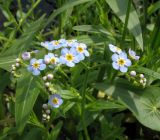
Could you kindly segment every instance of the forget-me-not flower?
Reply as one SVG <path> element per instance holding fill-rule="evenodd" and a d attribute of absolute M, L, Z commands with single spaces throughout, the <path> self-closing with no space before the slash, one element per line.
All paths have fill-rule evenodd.
<path fill-rule="evenodd" d="M 130 59 L 127 58 L 127 54 L 125 52 L 121 52 L 123 53 L 117 54 L 116 53 L 112 55 L 112 61 L 113 61 L 112 65 L 114 69 L 119 70 L 124 73 L 127 72 L 129 65 L 130 67 L 132 63 L 131 63 Z"/>
<path fill-rule="evenodd" d="M 63 101 L 60 95 L 58 94 L 54 94 L 50 96 L 48 103 L 51 107 L 58 108 L 63 102 Z"/>
<path fill-rule="evenodd" d="M 43 59 L 40 59 L 38 60 L 34 58 L 30 60 L 30 65 L 26 68 L 34 74 L 32 75 L 39 75 L 41 70 L 44 70 L 46 68 L 46 64 L 43 63 Z"/>
<path fill-rule="evenodd" d="M 47 64 L 55 65 L 59 62 L 59 58 L 57 57 L 55 57 L 57 56 L 52 53 L 48 53 L 48 54 L 44 56 L 44 62 Z"/>
<path fill-rule="evenodd" d="M 63 64 L 65 64 L 70 67 L 74 67 L 75 65 L 75 63 L 77 63 L 82 59 L 80 55 L 79 56 L 74 48 L 67 49 L 69 48 L 65 48 L 61 50 L 62 57 L 61 55 L 60 58 L 60 62 Z"/>
<path fill-rule="evenodd" d="M 115 46 L 111 44 L 109 44 L 109 48 L 112 52 L 120 54 L 122 51 L 120 48 Z"/>
<path fill-rule="evenodd" d="M 130 59 L 139 60 L 140 56 L 137 56 L 135 51 L 134 51 L 130 49 L 129 50 L 129 56 L 132 58 Z"/>

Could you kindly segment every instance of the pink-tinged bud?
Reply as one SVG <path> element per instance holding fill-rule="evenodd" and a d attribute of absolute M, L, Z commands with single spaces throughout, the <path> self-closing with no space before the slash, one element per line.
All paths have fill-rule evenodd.
<path fill-rule="evenodd" d="M 30 52 L 24 52 L 22 55 L 22 59 L 25 60 L 29 60 L 31 57 Z"/>
<path fill-rule="evenodd" d="M 48 109 L 46 110 L 46 114 L 50 114 L 51 111 Z"/>
<path fill-rule="evenodd" d="M 142 74 L 140 74 L 140 78 L 144 78 L 144 75 Z"/>
<path fill-rule="evenodd" d="M 50 59 L 44 59 L 44 63 L 47 64 L 51 63 L 50 62 Z"/>
<path fill-rule="evenodd" d="M 130 75 L 134 77 L 135 75 L 136 77 L 136 71 L 132 71 L 131 70 Z"/>
<path fill-rule="evenodd" d="M 53 74 L 48 74 L 47 77 L 48 80 L 52 80 L 53 78 Z"/>

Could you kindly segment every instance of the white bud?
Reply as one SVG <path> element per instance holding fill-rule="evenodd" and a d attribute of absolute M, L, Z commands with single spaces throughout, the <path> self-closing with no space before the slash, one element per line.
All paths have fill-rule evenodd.
<path fill-rule="evenodd" d="M 50 115 L 47 115 L 47 120 L 50 120 Z"/>
<path fill-rule="evenodd" d="M 50 85 L 49 81 L 48 83 L 47 81 L 45 84 L 46 87 L 49 87 Z"/>
<path fill-rule="evenodd" d="M 136 71 L 131 71 L 130 74 L 132 76 L 136 76 Z"/>
<path fill-rule="evenodd" d="M 47 108 L 48 110 L 48 105 L 47 104 L 43 104 L 42 107 L 42 108 L 46 110 Z"/>
<path fill-rule="evenodd" d="M 50 59 L 46 58 L 45 60 L 44 58 L 44 63 L 47 64 L 51 63 L 50 62 Z"/>
<path fill-rule="evenodd" d="M 143 85 L 144 81 L 142 79 L 139 81 L 141 85 L 142 83 Z"/>
<path fill-rule="evenodd" d="M 21 66 L 19 65 L 21 64 L 17 62 L 15 65 L 17 67 Z"/>
<path fill-rule="evenodd" d="M 146 78 L 143 78 L 143 80 L 146 84 L 147 79 L 146 81 Z"/>
<path fill-rule="evenodd" d="M 53 74 L 48 74 L 47 77 L 48 80 L 52 80 L 53 78 Z"/>
<path fill-rule="evenodd" d="M 43 76 L 42 80 L 43 79 L 45 82 L 47 80 L 47 76 Z"/>
<path fill-rule="evenodd" d="M 30 52 L 24 52 L 22 55 L 22 59 L 24 60 L 28 60 L 32 57 L 31 56 Z"/>
<path fill-rule="evenodd" d="M 19 57 L 18 59 L 17 57 L 16 62 L 19 63 L 20 61 Z"/>
<path fill-rule="evenodd" d="M 140 74 L 140 78 L 144 78 L 144 75 L 142 74 Z"/>
<path fill-rule="evenodd" d="M 44 119 L 45 118 L 48 116 L 45 114 L 42 115 Z"/>
<path fill-rule="evenodd" d="M 17 69 L 16 68 L 14 65 L 12 68 L 13 71 Z"/>

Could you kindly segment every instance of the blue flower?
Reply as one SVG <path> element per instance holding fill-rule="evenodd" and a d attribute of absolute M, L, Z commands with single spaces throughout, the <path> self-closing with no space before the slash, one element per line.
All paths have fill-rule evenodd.
<path fill-rule="evenodd" d="M 76 51 L 79 56 L 80 60 L 84 60 L 85 56 L 88 57 L 89 55 L 89 51 L 88 53 L 86 44 L 80 43 L 76 43 L 75 46 L 72 47 L 75 47 Z"/>
<path fill-rule="evenodd" d="M 44 60 L 45 64 L 52 64 L 50 66 L 52 69 L 54 65 L 58 64 L 59 60 L 59 59 L 60 58 L 56 57 L 57 56 L 52 53 L 48 53 L 48 54 L 44 56 Z"/>
<path fill-rule="evenodd" d="M 65 48 L 61 50 L 62 57 L 61 55 L 60 58 L 60 62 L 63 64 L 65 64 L 70 67 L 74 67 L 75 65 L 75 63 L 77 63 L 82 59 L 80 55 L 77 55 L 77 53 L 75 49 L 73 48 L 69 49 Z"/>
<path fill-rule="evenodd" d="M 49 43 L 52 45 L 53 49 L 58 49 L 62 47 L 61 43 L 59 41 L 55 40 L 54 40 Z"/>
<path fill-rule="evenodd" d="M 51 42 L 47 41 L 43 42 L 41 42 L 41 46 L 45 47 L 46 49 L 51 51 L 51 50 L 55 49 L 54 48 Z"/>
<path fill-rule="evenodd" d="M 75 46 L 75 43 L 77 43 L 77 40 L 73 39 L 69 40 L 67 40 L 67 46 L 71 47 Z"/>
<path fill-rule="evenodd" d="M 132 63 L 131 63 L 130 59 L 127 58 L 127 54 L 125 52 L 121 52 L 123 53 L 117 54 L 116 53 L 112 55 L 112 61 L 113 61 L 112 65 L 114 69 L 119 70 L 124 73 L 127 72 L 129 65 L 130 67 Z"/>
<path fill-rule="evenodd" d="M 60 43 L 61 47 L 67 47 L 68 45 L 68 41 L 65 39 L 59 39 L 58 42 Z"/>
<path fill-rule="evenodd" d="M 109 48 L 112 52 L 120 54 L 122 51 L 120 48 L 115 46 L 111 44 L 109 44 Z"/>
<path fill-rule="evenodd" d="M 30 60 L 30 65 L 26 68 L 34 74 L 32 75 L 39 75 L 41 70 L 43 70 L 47 67 L 46 66 L 43 62 L 43 59 L 40 59 L 38 60 L 34 58 Z"/>
<path fill-rule="evenodd" d="M 130 49 L 129 50 L 129 55 L 131 59 L 135 60 L 139 60 L 140 56 L 136 56 L 136 52 Z"/>
<path fill-rule="evenodd" d="M 63 101 L 60 95 L 58 94 L 54 94 L 50 96 L 48 103 L 51 107 L 58 108 L 63 102 Z"/>

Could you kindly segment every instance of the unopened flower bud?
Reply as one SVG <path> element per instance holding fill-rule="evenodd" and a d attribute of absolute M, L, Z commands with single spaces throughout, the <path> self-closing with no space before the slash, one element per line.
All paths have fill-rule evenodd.
<path fill-rule="evenodd" d="M 17 69 L 16 68 L 15 66 L 12 66 L 12 69 L 13 71 Z"/>
<path fill-rule="evenodd" d="M 25 60 L 29 60 L 31 57 L 30 52 L 24 52 L 22 55 L 22 59 Z"/>
<path fill-rule="evenodd" d="M 140 74 L 140 78 L 144 78 L 144 75 L 142 74 Z"/>
<path fill-rule="evenodd" d="M 44 59 L 44 63 L 47 64 L 51 63 L 50 62 L 50 59 Z"/>
<path fill-rule="evenodd" d="M 48 116 L 45 114 L 42 115 L 44 119 L 45 118 Z"/>
<path fill-rule="evenodd" d="M 50 120 L 50 115 L 47 115 L 46 119 L 47 117 L 47 120 Z"/>
<path fill-rule="evenodd" d="M 142 83 L 143 85 L 144 81 L 142 79 L 139 81 L 141 85 Z"/>
<path fill-rule="evenodd" d="M 19 57 L 18 59 L 17 57 L 16 62 L 19 63 L 20 61 Z"/>
<path fill-rule="evenodd" d="M 48 80 L 52 80 L 53 78 L 53 74 L 48 74 L 47 77 Z"/>
<path fill-rule="evenodd" d="M 47 104 L 43 104 L 42 107 L 42 108 L 46 110 L 47 108 L 48 110 L 48 105 Z"/>
<path fill-rule="evenodd" d="M 136 71 L 131 71 L 130 74 L 132 76 L 136 76 Z"/>
<path fill-rule="evenodd" d="M 147 79 L 146 81 L 146 78 L 143 78 L 143 80 L 146 84 Z"/>
<path fill-rule="evenodd" d="M 43 79 L 45 82 L 47 80 L 47 76 L 43 76 L 42 80 Z"/>
<path fill-rule="evenodd" d="M 50 85 L 49 81 L 48 83 L 47 81 L 45 84 L 46 87 L 49 87 Z"/>
<path fill-rule="evenodd" d="M 50 114 L 50 110 L 48 108 L 46 111 L 46 114 Z"/>
<path fill-rule="evenodd" d="M 17 62 L 15 65 L 17 67 L 21 66 L 19 65 L 21 64 Z"/>

